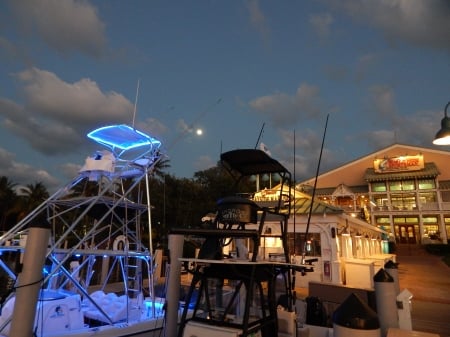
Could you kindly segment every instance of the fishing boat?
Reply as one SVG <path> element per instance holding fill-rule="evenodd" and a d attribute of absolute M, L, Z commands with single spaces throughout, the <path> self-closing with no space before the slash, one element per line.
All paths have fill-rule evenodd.
<path fill-rule="evenodd" d="M 263 337 L 276 336 L 296 336 L 295 296 L 293 289 L 296 273 L 304 274 L 313 270 L 312 260 L 297 264 L 291 263 L 287 239 L 287 221 L 290 215 L 291 204 L 289 194 L 283 194 L 269 202 L 259 202 L 242 195 L 235 195 L 223 198 L 217 202 L 217 213 L 209 222 L 209 226 L 199 229 L 172 229 L 169 236 L 169 250 L 179 245 L 186 236 L 201 240 L 202 244 L 196 258 L 186 258 L 171 256 L 171 261 L 177 257 L 179 261 L 188 263 L 192 277 L 186 299 L 191 304 L 192 315 L 188 315 L 190 309 L 185 305 L 177 333 L 177 337 L 206 336 L 259 336 Z M 263 151 L 256 149 L 241 149 L 223 153 L 220 162 L 235 179 L 237 186 L 245 177 L 263 174 L 277 174 L 281 183 L 289 190 L 291 186 L 291 176 L 288 170 L 276 160 Z M 270 237 L 281 241 L 283 249 L 269 259 L 264 258 L 261 240 Z M 267 221 L 278 224 L 277 234 L 267 232 L 264 227 Z"/>
<path fill-rule="evenodd" d="M 0 336 L 43 336 L 148 336 L 161 335 L 164 321 L 164 300 L 160 294 L 155 294 L 155 284 L 160 282 L 161 254 L 153 253 L 149 178 L 157 162 L 163 158 L 160 141 L 128 125 L 123 124 L 106 126 L 92 131 L 86 136 L 103 147 L 86 158 L 84 165 L 77 176 L 57 191 L 12 228 L 0 237 L 0 265 L 2 281 L 8 286 L 2 297 L 0 320 Z M 141 236 L 145 230 L 149 234 L 148 245 L 144 244 Z"/>

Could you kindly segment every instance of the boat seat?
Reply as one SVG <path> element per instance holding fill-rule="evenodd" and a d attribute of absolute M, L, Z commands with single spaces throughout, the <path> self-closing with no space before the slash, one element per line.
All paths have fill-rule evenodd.
<path fill-rule="evenodd" d="M 121 321 L 127 318 L 127 303 L 128 299 L 126 295 L 118 296 L 114 293 L 110 293 L 106 294 L 102 291 L 97 291 L 91 294 L 91 296 L 95 301 L 102 309 L 108 316 L 113 323 Z M 87 304 L 87 309 L 84 310 L 85 317 L 103 322 L 108 323 L 108 319 L 89 301 L 85 299 L 85 304 Z"/>

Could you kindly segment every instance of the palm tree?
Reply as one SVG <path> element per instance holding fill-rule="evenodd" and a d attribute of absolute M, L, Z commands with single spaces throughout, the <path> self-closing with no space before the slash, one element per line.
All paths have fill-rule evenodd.
<path fill-rule="evenodd" d="M 16 201 L 16 195 L 14 191 L 16 184 L 12 182 L 5 176 L 1 176 L 0 179 L 0 225 L 1 231 L 5 231 L 5 228 L 11 217 L 12 211 L 14 209 L 14 205 Z"/>
<path fill-rule="evenodd" d="M 170 160 L 167 158 L 160 158 L 162 159 L 158 160 L 154 166 L 154 168 L 153 172 L 154 176 L 159 178 L 163 180 L 166 174 L 164 171 L 166 169 L 170 167 Z"/>
<path fill-rule="evenodd" d="M 22 192 L 20 196 L 18 196 L 19 200 L 18 199 L 19 206 L 21 210 L 17 220 L 21 220 L 27 214 L 37 207 L 49 197 L 48 189 L 40 182 L 38 182 L 34 184 L 29 184 L 25 186 L 25 187 L 21 189 Z"/>

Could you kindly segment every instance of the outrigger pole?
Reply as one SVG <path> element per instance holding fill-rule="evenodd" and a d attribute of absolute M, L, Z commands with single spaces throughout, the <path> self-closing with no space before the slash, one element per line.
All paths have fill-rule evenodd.
<path fill-rule="evenodd" d="M 255 145 L 255 149 L 257 149 L 259 143 L 263 133 L 265 125 L 265 123 L 263 123 L 258 136 L 257 141 Z"/>
<path fill-rule="evenodd" d="M 294 240 L 293 245 L 294 249 L 293 256 L 293 261 L 289 261 L 295 263 L 296 259 L 296 254 L 295 250 L 296 244 L 296 210 L 295 205 L 296 177 L 296 135 L 295 130 L 294 128 L 293 137 L 294 142 L 293 147 L 293 161 L 294 159 L 293 165 L 293 169 L 294 197 L 294 205 L 293 209 L 294 213 L 293 224 L 294 226 L 293 231 L 294 235 L 293 236 Z M 291 285 L 293 293 L 292 299 L 292 303 L 295 309 L 296 293 L 295 289 L 296 277 L 296 272 L 294 268 L 292 271 L 292 285 Z"/>
<path fill-rule="evenodd" d="M 132 126 L 134 129 L 135 125 L 135 120 L 137 108 L 137 104 L 139 91 L 140 84 L 140 80 L 138 78 L 137 85 L 136 94 L 134 108 L 133 115 Z"/>
<path fill-rule="evenodd" d="M 304 265 L 306 252 L 307 238 L 309 231 L 310 223 L 312 212 L 315 195 L 317 182 L 318 178 L 321 160 L 324 144 L 327 127 L 329 117 L 329 113 L 327 115 L 323 136 L 322 141 L 319 158 L 317 167 L 316 171 L 315 180 L 314 184 L 312 197 L 309 211 L 306 229 L 303 249 L 301 263 Z"/>

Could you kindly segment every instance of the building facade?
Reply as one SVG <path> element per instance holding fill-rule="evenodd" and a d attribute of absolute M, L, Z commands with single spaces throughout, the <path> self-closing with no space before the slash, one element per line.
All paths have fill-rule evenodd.
<path fill-rule="evenodd" d="M 406 145 L 395 144 L 385 148 L 318 176 L 315 195 L 321 201 L 340 208 L 350 216 L 362 219 L 373 225 L 385 230 L 400 244 L 448 243 L 450 236 L 450 152 Z M 298 190 L 311 193 L 316 178 L 312 178 L 297 185 Z"/>

